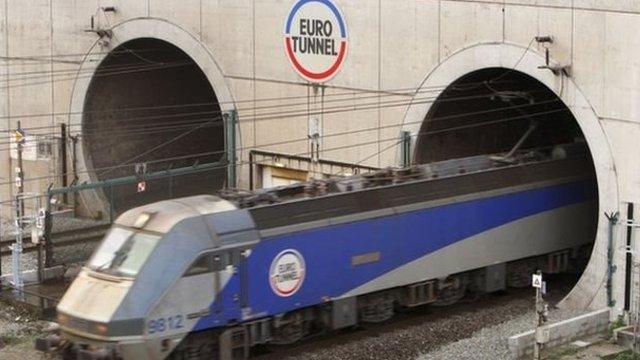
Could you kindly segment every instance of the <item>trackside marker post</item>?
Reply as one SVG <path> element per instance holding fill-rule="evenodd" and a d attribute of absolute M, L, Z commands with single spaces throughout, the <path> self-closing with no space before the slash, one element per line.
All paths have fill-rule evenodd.
<path fill-rule="evenodd" d="M 539 269 L 535 274 L 532 275 L 532 287 L 534 287 L 536 292 L 535 297 L 536 320 L 535 335 L 535 339 L 533 353 L 533 360 L 540 360 L 540 352 L 543 344 L 548 342 L 549 335 L 548 328 L 544 325 L 547 320 L 547 306 L 543 299 L 543 295 L 546 294 L 546 284 L 543 279 L 542 273 Z"/>

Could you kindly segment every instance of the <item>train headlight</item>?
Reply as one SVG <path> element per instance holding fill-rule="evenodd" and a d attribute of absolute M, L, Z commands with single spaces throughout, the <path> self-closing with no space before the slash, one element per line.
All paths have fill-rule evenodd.
<path fill-rule="evenodd" d="M 95 324 L 94 327 L 94 329 L 97 334 L 104 335 L 107 333 L 108 329 L 107 325 L 103 324 Z"/>
<path fill-rule="evenodd" d="M 67 324 L 69 319 L 67 315 L 60 313 L 58 313 L 56 317 L 57 322 L 62 325 L 66 325 Z"/>

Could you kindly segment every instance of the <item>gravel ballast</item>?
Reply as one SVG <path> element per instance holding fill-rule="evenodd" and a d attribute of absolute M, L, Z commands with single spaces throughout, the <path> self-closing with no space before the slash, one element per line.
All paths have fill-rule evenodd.
<path fill-rule="evenodd" d="M 57 263 L 76 262 L 80 259 L 87 259 L 97 244 L 97 242 L 92 242 L 85 244 L 80 244 L 72 246 L 58 247 L 55 249 L 54 260 Z M 104 222 L 88 219 L 60 216 L 54 218 L 54 222 L 52 230 L 54 234 L 58 232 L 83 229 L 103 224 Z M 4 219 L 0 219 L 0 228 L 1 232 L 0 237 L 3 241 L 15 239 L 15 227 L 12 221 Z M 23 271 L 32 271 L 37 269 L 37 253 L 33 252 L 23 254 L 21 258 Z M 12 273 L 12 259 L 10 255 L 2 256 L 0 270 L 2 275 L 4 275 Z M 26 231 L 25 236 L 30 236 L 29 231 Z M 30 240 L 26 237 L 25 243 Z M 81 232 L 78 236 L 82 236 Z"/>
<path fill-rule="evenodd" d="M 477 301 L 440 308 L 432 307 L 405 315 L 387 324 L 367 327 L 363 330 L 347 332 L 297 345 L 281 348 L 269 348 L 270 353 L 258 356 L 257 359 L 289 360 L 372 359 L 508 359 L 507 337 L 532 329 L 534 324 L 534 298 L 532 289 L 511 290 L 507 295 L 487 295 Z M 551 322 L 583 314 L 583 311 L 552 309 L 549 315 Z M 561 299 L 572 286 L 572 282 L 561 281 L 557 286 L 551 283 L 550 288 L 557 288 L 549 302 L 555 302 Z"/>
<path fill-rule="evenodd" d="M 482 329 L 474 333 L 471 337 L 454 342 L 441 347 L 435 351 L 430 352 L 419 357 L 420 360 L 433 359 L 488 359 L 503 360 L 511 359 L 507 346 L 507 338 L 514 335 L 533 329 L 536 317 L 534 311 L 530 311 L 522 315 L 514 317 L 500 324 Z M 556 309 L 550 312 L 550 321 L 554 322 L 567 319 L 584 314 L 584 311 Z"/>
<path fill-rule="evenodd" d="M 5 303 L 0 302 L 0 359 L 7 360 L 25 360 L 51 358 L 49 357 L 43 357 L 43 354 L 36 351 L 34 347 L 34 342 L 36 338 L 45 334 L 52 324 L 48 322 L 38 320 L 30 313 L 21 309 Z"/>

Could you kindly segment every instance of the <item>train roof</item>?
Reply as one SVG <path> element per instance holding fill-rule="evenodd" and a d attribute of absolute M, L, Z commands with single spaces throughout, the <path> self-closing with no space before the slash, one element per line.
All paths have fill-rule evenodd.
<path fill-rule="evenodd" d="M 217 194 L 222 198 L 234 203 L 240 208 L 253 208 L 284 203 L 294 201 L 334 195 L 362 190 L 373 189 L 414 182 L 421 182 L 463 176 L 485 172 L 492 172 L 553 161 L 567 160 L 589 166 L 591 164 L 584 160 L 589 158 L 587 144 L 581 140 L 575 143 L 559 145 L 552 147 L 523 150 L 506 157 L 502 154 L 489 154 L 448 160 L 426 164 L 415 165 L 407 168 L 389 168 L 364 174 L 347 177 L 335 177 L 324 179 L 317 179 L 291 185 L 251 191 L 229 190 L 222 190 Z"/>
<path fill-rule="evenodd" d="M 228 190 L 221 191 L 218 196 L 203 195 L 157 202 L 132 209 L 124 213 L 116 220 L 116 224 L 162 233 L 167 233 L 182 220 L 199 217 L 218 233 L 216 242 L 220 245 L 238 233 L 251 230 L 284 229 L 290 231 L 304 224 L 319 223 L 381 215 L 407 207 L 424 206 L 428 203 L 450 201 L 455 198 L 473 197 L 486 192 L 507 192 L 513 189 L 545 183 L 589 178 L 591 165 L 585 155 L 586 147 L 581 144 L 572 144 L 543 151 L 537 149 L 519 153 L 509 158 L 496 155 L 483 155 L 414 166 L 402 169 L 386 169 L 370 173 L 348 177 L 317 180 L 293 185 L 249 192 Z"/>
<path fill-rule="evenodd" d="M 126 227 L 139 228 L 150 231 L 164 233 L 169 231 L 172 227 L 183 219 L 229 211 L 237 209 L 237 206 L 231 202 L 212 195 L 200 195 L 184 198 L 174 199 L 162 201 L 134 208 L 125 212 L 119 216 L 115 223 Z"/>

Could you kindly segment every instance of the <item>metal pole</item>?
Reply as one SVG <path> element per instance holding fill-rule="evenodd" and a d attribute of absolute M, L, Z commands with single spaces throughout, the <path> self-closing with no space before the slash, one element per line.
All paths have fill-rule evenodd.
<path fill-rule="evenodd" d="M 635 359 L 638 351 L 639 339 L 640 334 L 638 328 L 640 324 L 640 279 L 638 271 L 640 264 L 634 255 L 633 259 L 631 279 L 632 278 L 630 291 L 631 297 L 630 301 L 633 305 L 633 309 L 631 313 L 631 322 L 633 325 L 633 339 L 632 358 Z M 630 245 L 628 251 L 632 253 L 636 250 L 634 232 L 637 230 L 634 222 L 631 218 L 627 223 L 628 230 L 631 232 L 629 242 Z"/>
<path fill-rule="evenodd" d="M 16 207 L 17 211 L 16 218 L 16 243 L 11 246 L 12 254 L 12 269 L 13 285 L 17 290 L 22 290 L 24 285 L 22 277 L 21 261 L 22 249 L 22 219 L 23 215 L 21 209 L 21 196 L 19 193 L 16 197 Z"/>
<path fill-rule="evenodd" d="M 60 126 L 61 137 L 60 142 L 60 147 L 61 169 L 61 186 L 66 188 L 68 184 L 67 181 L 67 131 L 66 124 L 62 123 Z M 68 203 L 68 194 L 64 193 L 63 196 L 63 202 L 66 206 Z"/>
<path fill-rule="evenodd" d="M 16 243 L 12 245 L 12 262 L 13 286 L 19 290 L 22 290 L 24 285 L 23 282 L 21 264 L 23 227 L 24 207 L 23 195 L 24 193 L 24 177 L 22 153 L 23 149 L 24 134 L 21 128 L 21 122 L 18 120 L 17 125 L 16 135 L 18 166 L 16 170 L 17 193 L 15 197 L 16 201 L 16 215 L 15 219 L 16 233 Z"/>
<path fill-rule="evenodd" d="M 408 131 L 401 131 L 401 167 L 407 167 L 411 166 L 411 133 Z"/>
<path fill-rule="evenodd" d="M 77 150 L 78 136 L 76 135 L 71 137 L 72 143 L 72 165 L 73 179 L 72 183 L 76 185 L 79 179 L 77 169 Z M 73 205 L 74 215 L 78 208 L 78 199 L 79 193 L 78 195 L 77 193 L 73 195 Z"/>
<path fill-rule="evenodd" d="M 254 187 L 254 151 L 252 148 L 249 153 L 249 190 L 251 191 L 255 190 Z"/>
<path fill-rule="evenodd" d="M 3 286 L 2 281 L 2 255 L 0 254 L 0 290 L 1 290 Z M 0 243 L 3 239 L 2 233 L 2 226 L 0 221 Z M 0 218 L 2 217 L 1 208 L 0 206 Z M 0 246 L 0 251 L 1 253 L 2 248 Z"/>
<path fill-rule="evenodd" d="M 542 327 L 546 321 L 545 315 L 546 309 L 544 301 L 542 297 L 544 284 L 544 281 L 541 280 L 539 286 L 535 287 L 536 291 L 535 298 L 536 320 L 535 337 L 533 353 L 533 360 L 540 360 L 541 356 L 541 350 L 543 343 L 542 337 L 543 339 Z M 541 278 L 542 274 L 542 270 L 537 270 L 536 275 Z"/>
<path fill-rule="evenodd" d="M 51 267 L 53 264 L 53 256 L 52 233 L 52 227 L 51 204 L 52 196 L 49 190 L 47 192 L 44 206 L 45 210 L 44 229 L 44 234 L 43 238 L 45 249 L 45 267 Z"/>
<path fill-rule="evenodd" d="M 541 323 L 540 314 L 538 311 L 539 304 L 540 300 L 540 289 L 536 288 L 535 302 L 536 312 L 536 336 L 537 334 L 538 328 L 540 327 Z M 539 360 L 540 358 L 540 352 L 541 344 L 538 342 L 537 335 L 534 343 L 533 356 L 533 360 Z"/>
<path fill-rule="evenodd" d="M 112 224 L 114 223 L 114 201 L 113 186 L 110 186 L 109 189 L 109 223 Z"/>
<path fill-rule="evenodd" d="M 618 212 L 610 214 L 605 213 L 605 215 L 609 221 L 608 236 L 607 263 L 607 281 L 606 285 L 607 301 L 607 305 L 612 308 L 616 302 L 613 298 L 612 291 L 612 282 L 613 274 L 616 270 L 616 266 L 613 264 L 614 248 L 614 228 L 618 221 L 619 217 L 619 213 Z"/>
<path fill-rule="evenodd" d="M 637 359 L 638 349 L 638 325 L 640 325 L 640 319 L 638 319 L 638 315 L 640 315 L 640 291 L 638 291 L 638 278 L 636 277 L 635 285 L 633 289 L 636 293 L 635 300 L 633 315 L 633 354 L 632 359 Z M 633 265 L 635 275 L 637 273 L 639 264 L 635 261 Z"/>
<path fill-rule="evenodd" d="M 19 177 L 18 186 L 18 194 L 20 195 L 24 194 L 24 179 L 23 156 L 23 142 L 18 140 L 17 147 L 18 168 L 19 170 L 17 176 Z M 22 215 L 24 216 L 25 210 L 24 205 L 24 201 L 20 201 L 20 210 Z M 21 131 L 21 123 L 19 120 L 17 123 L 18 131 Z M 22 224 L 20 224 L 20 228 L 22 228 Z"/>
<path fill-rule="evenodd" d="M 227 172 L 227 188 L 235 188 L 237 176 L 236 171 L 236 132 L 235 132 L 237 112 L 234 110 L 224 114 L 225 128 L 225 143 L 228 167 Z"/>
<path fill-rule="evenodd" d="M 39 238 L 36 247 L 37 245 L 37 277 L 38 283 L 42 283 L 44 279 L 44 271 L 43 246 L 42 242 L 44 241 L 40 235 Z M 39 203 L 37 207 L 37 208 L 39 212 L 40 205 Z M 46 215 L 45 213 L 45 217 L 46 219 Z M 33 237 L 32 239 L 33 242 Z M 33 236 L 33 232 L 32 235 Z"/>
<path fill-rule="evenodd" d="M 632 234 L 632 228 L 628 224 L 629 222 L 633 222 L 634 214 L 634 205 L 631 203 L 629 203 L 627 209 L 627 234 L 626 245 L 627 249 L 626 252 L 625 275 L 625 289 L 624 310 L 628 312 L 631 311 L 630 304 L 631 306 L 631 291 L 632 283 L 631 285 L 632 270 L 634 259 L 631 246 Z"/>

